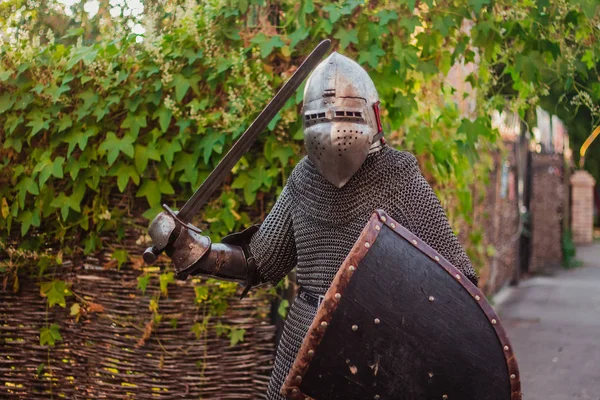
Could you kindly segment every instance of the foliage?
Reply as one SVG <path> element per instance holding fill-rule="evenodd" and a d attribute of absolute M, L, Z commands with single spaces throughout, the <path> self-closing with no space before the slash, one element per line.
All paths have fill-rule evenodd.
<path fill-rule="evenodd" d="M 569 230 L 563 234 L 562 239 L 562 244 L 563 258 L 562 263 L 565 269 L 569 269 L 578 267 L 582 265 L 582 262 L 576 258 L 576 247 L 573 241 L 572 236 L 572 232 Z"/>
<path fill-rule="evenodd" d="M 600 55 L 597 6 L 589 1 L 504 0 L 416 1 L 379 1 L 343 0 L 339 2 L 240 0 L 214 0 L 198 3 L 152 2 L 145 11 L 144 37 L 131 34 L 120 19 L 111 20 L 101 13 L 91 20 L 81 20 L 82 30 L 60 32 L 50 24 L 43 24 L 27 1 L 8 1 L 0 11 L 22 9 L 2 21 L 4 43 L 0 48 L 0 212 L 0 237 L 4 250 L 32 252 L 40 274 L 66 257 L 76 259 L 108 247 L 118 268 L 137 259 L 105 239 L 123 240 L 126 230 L 141 229 L 134 218 L 142 213 L 148 220 L 157 214 L 163 201 L 176 208 L 200 184 L 276 90 L 319 40 L 332 37 L 335 49 L 359 61 L 372 75 L 381 97 L 384 127 L 389 142 L 417 154 L 426 177 L 434 183 L 454 225 L 469 233 L 469 255 L 478 263 L 486 253 L 480 228 L 474 227 L 473 208 L 482 199 L 473 197 L 473 188 L 485 181 L 490 152 L 498 148 L 498 133 L 490 127 L 489 113 L 494 109 L 514 111 L 529 121 L 541 99 L 555 98 L 555 108 L 569 112 L 574 105 L 597 117 L 596 99 L 600 96 L 596 68 Z M 229 181 L 199 217 L 200 225 L 214 240 L 263 216 L 303 152 L 301 126 L 298 113 L 302 97 L 301 89 L 286 105 L 254 147 L 236 166 Z M 41 290 L 51 304 L 67 305 L 57 280 L 50 280 Z M 172 277 L 168 272 L 158 277 L 161 291 L 149 303 L 159 324 L 158 303 L 161 295 L 166 296 Z M 204 292 L 197 297 L 214 313 L 222 312 L 222 298 L 214 292 L 208 305 Z M 20 264 L 13 258 L 0 262 L 3 272 L 16 276 Z M 61 248 L 61 259 L 42 256 L 47 248 Z M 139 290 L 145 292 L 150 276 L 139 277 Z M 46 344 L 57 338 L 49 329 L 43 337 Z M 121 196 L 127 200 L 115 208 L 113 200 Z M 44 6 L 56 11 L 56 3 L 45 2 Z M 445 77 L 450 73 L 460 76 L 452 82 Z M 15 34 L 15 27 L 28 34 Z"/>

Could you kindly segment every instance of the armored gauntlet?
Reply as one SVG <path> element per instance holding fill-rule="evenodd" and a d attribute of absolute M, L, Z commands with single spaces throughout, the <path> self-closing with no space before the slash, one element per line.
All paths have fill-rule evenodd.
<path fill-rule="evenodd" d="M 219 279 L 237 282 L 245 286 L 244 296 L 251 287 L 260 283 L 254 260 L 248 249 L 248 244 L 252 236 L 258 228 L 257 226 L 251 227 L 242 232 L 233 234 L 223 238 L 222 243 L 212 243 L 209 237 L 200 234 L 185 226 L 178 225 L 168 213 L 160 213 L 152 223 L 149 231 L 154 243 L 163 247 L 166 252 L 172 259 L 177 278 L 183 280 L 192 275 L 199 275 L 212 276 Z M 169 238 L 173 235 L 178 236 L 171 245 Z M 180 233 L 175 233 L 178 228 Z"/>

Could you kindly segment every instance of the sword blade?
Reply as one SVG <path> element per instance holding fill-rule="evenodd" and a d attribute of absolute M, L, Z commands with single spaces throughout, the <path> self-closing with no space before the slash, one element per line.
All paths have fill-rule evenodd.
<path fill-rule="evenodd" d="M 190 222 L 193 216 L 197 214 L 224 180 L 243 155 L 245 154 L 271 121 L 326 53 L 330 46 L 330 40 L 324 40 L 318 45 L 277 93 L 237 141 L 196 191 L 178 212 L 177 217 L 184 223 Z"/>

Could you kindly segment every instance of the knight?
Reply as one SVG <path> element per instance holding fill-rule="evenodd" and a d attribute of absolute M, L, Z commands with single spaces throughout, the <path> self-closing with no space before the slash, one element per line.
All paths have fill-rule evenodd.
<path fill-rule="evenodd" d="M 280 390 L 318 308 L 319 300 L 328 289 L 338 269 L 354 245 L 374 210 L 381 209 L 425 242 L 462 272 L 475 285 L 477 277 L 469 259 L 455 236 L 442 207 L 434 192 L 420 172 L 416 158 L 408 152 L 396 150 L 385 143 L 380 117 L 378 93 L 367 72 L 353 60 L 334 52 L 317 66 L 306 83 L 301 114 L 307 155 L 296 166 L 272 209 L 261 225 L 225 237 L 221 243 L 211 243 L 209 239 L 184 226 L 175 242 L 167 247 L 167 252 L 172 258 L 177 277 L 183 279 L 193 274 L 240 282 L 247 289 L 268 282 L 275 284 L 296 267 L 299 293 L 290 309 L 278 348 L 267 396 L 271 400 L 285 400 Z M 164 212 L 156 218 L 164 220 L 172 217 Z"/>

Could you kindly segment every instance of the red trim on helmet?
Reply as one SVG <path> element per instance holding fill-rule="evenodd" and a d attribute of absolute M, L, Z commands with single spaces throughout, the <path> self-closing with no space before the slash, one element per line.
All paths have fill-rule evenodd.
<path fill-rule="evenodd" d="M 381 133 L 382 131 L 382 126 L 381 122 L 379 104 L 380 106 L 380 101 L 377 101 L 377 102 L 373 104 L 373 107 L 376 119 L 377 127 L 378 130 L 377 133 Z"/>

